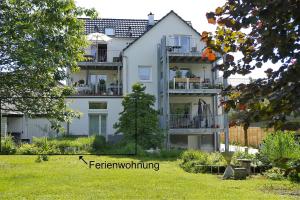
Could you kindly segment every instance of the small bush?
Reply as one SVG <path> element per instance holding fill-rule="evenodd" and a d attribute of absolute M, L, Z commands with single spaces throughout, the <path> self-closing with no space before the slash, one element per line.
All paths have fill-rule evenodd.
<path fill-rule="evenodd" d="M 291 171 L 290 172 L 288 176 L 288 178 L 290 181 L 300 183 L 300 171 L 299 173 L 296 169 L 294 169 Z"/>
<path fill-rule="evenodd" d="M 239 165 L 241 163 L 237 160 L 240 159 L 248 159 L 252 161 L 253 162 L 255 162 L 256 156 L 255 154 L 250 154 L 243 151 L 236 151 L 233 156 L 231 162 L 231 164 L 235 165 Z"/>
<path fill-rule="evenodd" d="M 8 155 L 11 154 L 15 154 L 16 152 L 16 146 L 14 142 L 12 137 L 10 136 L 8 136 L 1 139 L 1 150 L 0 154 Z"/>
<path fill-rule="evenodd" d="M 183 163 L 185 163 L 191 161 L 196 161 L 200 164 L 206 164 L 207 162 L 208 154 L 204 152 L 193 150 L 189 150 L 184 152 L 183 152 L 181 156 L 182 161 L 183 159 Z"/>
<path fill-rule="evenodd" d="M 36 146 L 32 144 L 25 144 L 27 143 L 23 144 L 18 148 L 17 153 L 17 154 L 32 155 L 38 154 L 39 150 L 40 149 Z"/>
<path fill-rule="evenodd" d="M 106 144 L 106 140 L 105 137 L 97 135 L 97 137 L 96 135 L 93 141 L 92 146 L 92 147 L 94 151 L 98 151 L 104 148 L 105 148 Z"/>
<path fill-rule="evenodd" d="M 273 168 L 272 168 L 266 171 L 264 174 L 268 179 L 275 180 L 281 180 L 285 179 L 284 175 L 284 171 L 282 169 L 275 167 Z"/>
<path fill-rule="evenodd" d="M 33 145 L 35 145 L 38 149 L 38 154 L 44 155 L 55 154 L 61 154 L 61 153 L 58 147 L 52 143 L 47 141 L 49 140 L 48 139 L 44 137 L 45 138 L 33 138 Z"/>
<path fill-rule="evenodd" d="M 209 153 L 193 150 L 189 150 L 182 153 L 181 158 L 183 162 L 180 165 L 185 171 L 193 173 L 204 173 L 209 172 L 211 168 L 209 167 L 212 165 L 217 165 L 222 166 L 226 164 L 225 160 L 221 154 L 216 152 L 214 153 Z"/>
<path fill-rule="evenodd" d="M 43 161 L 48 161 L 49 160 L 48 155 L 42 154 L 43 155 L 38 155 L 38 156 L 35 161 L 39 163 Z"/>
<path fill-rule="evenodd" d="M 290 164 L 294 161 L 298 159 L 300 159 L 300 147 L 297 143 L 295 139 L 295 132 L 285 131 L 287 132 L 277 131 L 267 135 L 267 136 L 263 142 L 260 152 L 261 157 L 267 158 L 271 163 L 273 167 L 278 167 L 282 169 L 287 169 L 291 167 Z"/>

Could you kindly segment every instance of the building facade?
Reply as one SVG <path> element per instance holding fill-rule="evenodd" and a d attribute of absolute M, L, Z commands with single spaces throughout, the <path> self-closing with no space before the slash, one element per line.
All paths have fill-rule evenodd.
<path fill-rule="evenodd" d="M 166 131 L 166 145 L 175 147 L 199 149 L 207 151 L 219 150 L 219 134 L 224 124 L 222 112 L 218 106 L 219 102 L 218 96 L 221 91 L 221 83 L 218 77 L 218 71 L 213 70 L 214 64 L 200 58 L 206 45 L 201 40 L 200 34 L 192 27 L 190 22 L 184 20 L 173 11 L 172 11 L 156 22 L 152 13 L 148 14 L 148 20 L 126 19 L 84 19 L 87 36 L 91 43 L 86 50 L 85 61 L 78 63 L 80 71 L 74 73 L 68 72 L 70 78 L 65 83 L 73 86 L 77 89 L 77 94 L 67 98 L 66 102 L 72 109 L 81 113 L 81 117 L 66 125 L 67 132 L 71 135 L 102 135 L 109 141 L 115 141 L 121 139 L 115 133 L 113 126 L 119 119 L 119 114 L 122 110 L 122 104 L 123 96 L 131 92 L 132 84 L 141 83 L 146 86 L 146 92 L 156 97 L 155 109 L 159 110 L 160 127 Z M 50 124 L 44 119 L 29 119 L 24 116 L 5 115 L 6 125 L 4 129 L 8 132 L 20 132 L 20 138 L 29 140 L 33 137 L 46 136 L 53 133 L 49 128 Z"/>

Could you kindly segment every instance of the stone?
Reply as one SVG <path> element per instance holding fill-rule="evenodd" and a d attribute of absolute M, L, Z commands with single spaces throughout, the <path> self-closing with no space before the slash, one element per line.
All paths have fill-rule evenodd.
<path fill-rule="evenodd" d="M 237 180 L 245 180 L 247 175 L 247 173 L 246 168 L 235 168 L 234 171 L 234 179 Z"/>

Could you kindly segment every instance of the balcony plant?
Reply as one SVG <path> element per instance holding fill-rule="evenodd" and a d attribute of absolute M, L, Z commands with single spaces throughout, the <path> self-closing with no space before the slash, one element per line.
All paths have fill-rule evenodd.
<path fill-rule="evenodd" d="M 190 69 L 186 72 L 186 77 L 189 78 L 195 78 L 196 77 L 192 72 Z"/>
<path fill-rule="evenodd" d="M 106 94 L 106 81 L 104 79 L 100 79 L 99 82 L 99 86 L 100 94 Z"/>
<path fill-rule="evenodd" d="M 79 86 L 80 85 L 84 85 L 85 83 L 86 82 L 82 79 L 78 81 Z"/>

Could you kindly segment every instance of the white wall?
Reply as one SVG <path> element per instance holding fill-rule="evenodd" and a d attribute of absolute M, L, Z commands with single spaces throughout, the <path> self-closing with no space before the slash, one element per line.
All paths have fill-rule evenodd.
<path fill-rule="evenodd" d="M 123 98 L 94 98 L 90 97 L 92 98 L 68 98 L 67 100 L 70 104 L 69 103 L 70 108 L 81 113 L 82 113 L 80 119 L 74 119 L 70 125 L 70 134 L 75 135 L 89 135 L 89 127 L 88 114 L 91 113 L 95 113 L 95 111 L 91 110 L 89 110 L 89 102 L 107 102 L 107 111 L 99 111 L 99 113 L 107 113 L 107 134 L 113 134 L 115 133 L 115 129 L 113 127 L 114 123 L 118 121 L 119 117 L 119 113 L 123 110 L 121 102 L 122 102 Z"/>
<path fill-rule="evenodd" d="M 152 29 L 139 39 L 130 47 L 124 52 L 125 57 L 123 63 L 125 63 L 124 69 L 123 78 L 125 84 L 128 83 L 127 91 L 124 91 L 124 93 L 131 92 L 131 87 L 134 83 L 139 82 L 138 73 L 138 66 L 143 65 L 152 66 L 152 81 L 150 82 L 144 83 L 146 87 L 146 92 L 155 95 L 157 99 L 158 94 L 157 89 L 158 80 L 157 73 L 157 47 L 161 40 L 164 35 L 168 36 L 169 35 L 179 34 L 190 35 L 194 38 L 199 38 L 197 41 L 198 45 L 196 46 L 205 46 L 200 41 L 200 36 L 193 30 L 175 15 L 176 14 L 171 13 L 163 20 L 159 22 L 159 24 L 155 25 Z M 123 90 L 126 90 L 125 86 Z M 157 101 L 156 106 L 157 108 Z"/>

